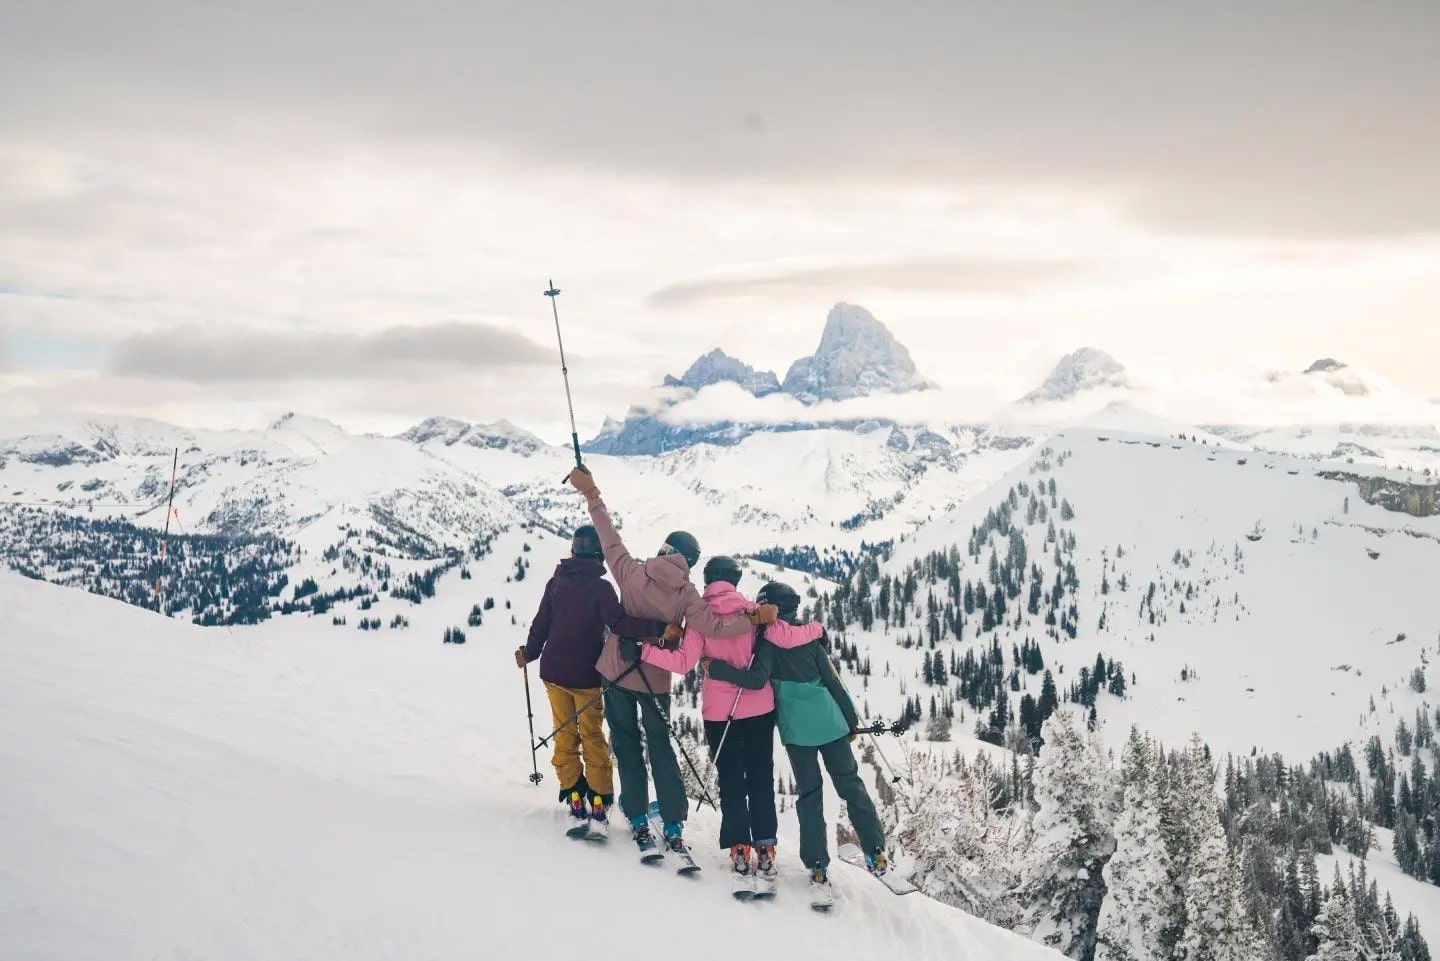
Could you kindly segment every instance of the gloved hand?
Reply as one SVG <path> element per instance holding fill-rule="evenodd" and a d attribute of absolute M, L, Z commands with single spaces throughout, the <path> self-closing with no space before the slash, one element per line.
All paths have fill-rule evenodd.
<path fill-rule="evenodd" d="M 758 605 L 756 609 L 748 613 L 748 618 L 753 625 L 766 625 L 775 623 L 778 617 L 778 606 L 771 604 Z"/>
<path fill-rule="evenodd" d="M 665 628 L 659 639 L 658 646 L 671 650 L 677 648 L 684 635 L 683 631 L 678 624 L 670 623 L 665 626 Z"/>
<path fill-rule="evenodd" d="M 848 742 L 852 743 L 856 740 L 859 735 L 859 731 L 851 730 L 848 736 Z"/>
<path fill-rule="evenodd" d="M 524 668 L 527 663 L 526 655 L 524 647 L 516 647 L 514 654 L 517 668 Z"/>
<path fill-rule="evenodd" d="M 621 637 L 618 642 L 618 648 L 620 656 L 624 661 L 633 662 L 640 660 L 640 642 L 634 638 Z"/>
<path fill-rule="evenodd" d="M 599 495 L 599 490 L 590 471 L 586 468 L 576 467 L 571 472 L 568 478 L 569 484 L 588 499 L 593 499 Z"/>

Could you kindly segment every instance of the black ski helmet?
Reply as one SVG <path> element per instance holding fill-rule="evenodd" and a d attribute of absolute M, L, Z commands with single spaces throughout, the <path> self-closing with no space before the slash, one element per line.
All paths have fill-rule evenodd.
<path fill-rule="evenodd" d="M 699 542 L 693 535 L 685 531 L 675 531 L 668 535 L 664 543 L 669 550 L 662 550 L 661 554 L 674 552 L 683 557 L 689 567 L 693 569 L 698 563 L 701 551 Z"/>
<path fill-rule="evenodd" d="M 743 574 L 737 561 L 732 557 L 724 555 L 715 555 L 708 560 L 703 571 L 703 578 L 706 585 L 717 582 L 726 582 L 733 586 L 737 586 Z"/>
<path fill-rule="evenodd" d="M 598 534 L 595 527 L 591 525 L 583 525 L 575 530 L 572 536 L 571 547 L 572 556 L 584 558 L 603 559 L 603 553 Z"/>
<path fill-rule="evenodd" d="M 797 616 L 800 603 L 800 596 L 794 589 L 784 583 L 776 582 L 769 582 L 760 589 L 755 598 L 758 604 L 770 604 L 777 607 L 780 619 L 789 621 Z"/>

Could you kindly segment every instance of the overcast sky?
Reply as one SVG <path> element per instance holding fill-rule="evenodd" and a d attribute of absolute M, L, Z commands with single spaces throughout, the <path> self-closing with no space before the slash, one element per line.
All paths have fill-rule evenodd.
<path fill-rule="evenodd" d="M 1100 3 L 794 2 L 516 4 L 358 0 L 349 3 L 0 0 L 0 415 L 69 408 L 147 414 L 198 425 L 259 424 L 290 408 L 363 429 L 396 430 L 427 414 L 511 420 L 560 440 L 568 432 L 545 282 L 556 280 L 582 434 L 714 345 L 779 374 L 816 345 L 827 309 L 839 299 L 863 304 L 891 327 L 951 404 L 979 409 L 1025 393 L 1061 353 L 1085 344 L 1108 350 L 1154 384 L 1239 382 L 1334 355 L 1415 396 L 1440 397 L 1440 8 L 1435 2 Z"/>

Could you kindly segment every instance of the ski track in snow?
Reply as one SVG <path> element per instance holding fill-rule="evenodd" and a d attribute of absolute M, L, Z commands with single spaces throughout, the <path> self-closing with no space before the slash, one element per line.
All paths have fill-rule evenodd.
<path fill-rule="evenodd" d="M 777 903 L 747 906 L 730 900 L 724 855 L 712 846 L 719 820 L 708 808 L 694 813 L 687 833 L 706 873 L 694 881 L 641 865 L 619 830 L 606 849 L 567 839 L 547 751 L 541 753 L 543 783 L 531 786 L 521 676 L 509 658 L 522 630 L 505 622 L 474 629 L 463 647 L 438 642 L 446 614 L 436 602 L 414 609 L 410 631 L 369 632 L 331 627 L 327 619 L 290 618 L 253 628 L 201 630 L 113 602 L 6 574 L 0 580 L 6 623 L 0 634 L 0 714 L 9 733 L 0 744 L 0 957 L 20 959 L 347 959 L 594 956 L 732 958 L 738 936 L 785 958 L 833 957 L 835 952 L 911 958 L 1037 959 L 1060 955 L 918 895 L 900 898 L 838 860 L 832 871 L 840 901 L 828 919 L 808 910 L 803 871 L 794 857 L 793 811 L 782 822 L 783 881 Z M 543 576 L 513 587 L 517 609 L 532 605 Z M 446 594 L 484 589 L 447 578 Z M 545 717 L 543 692 L 532 671 L 532 694 Z M 716 937 L 716 925 L 731 925 L 736 937 Z"/>

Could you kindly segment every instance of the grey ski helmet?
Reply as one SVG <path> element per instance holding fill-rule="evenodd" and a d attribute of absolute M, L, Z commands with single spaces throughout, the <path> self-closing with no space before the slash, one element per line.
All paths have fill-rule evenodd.
<path fill-rule="evenodd" d="M 733 586 L 737 586 L 742 576 L 741 568 L 735 558 L 723 555 L 718 555 L 710 558 L 705 565 L 703 572 L 703 578 L 706 585 L 717 582 L 725 582 Z"/>
<path fill-rule="evenodd" d="M 660 552 L 661 554 L 676 553 L 683 557 L 689 567 L 693 569 L 698 563 L 701 551 L 699 542 L 693 535 L 685 531 L 675 531 L 668 535 L 664 543 L 665 547 Z"/>
<path fill-rule="evenodd" d="M 797 616 L 800 603 L 800 596 L 794 589 L 784 583 L 776 582 L 769 582 L 763 586 L 757 594 L 755 600 L 760 604 L 770 604 L 777 607 L 780 619 L 789 621 Z"/>
<path fill-rule="evenodd" d="M 596 559 L 603 559 L 603 553 L 596 528 L 591 525 L 583 525 L 575 530 L 572 536 L 571 547 L 571 554 L 576 557 Z"/>

